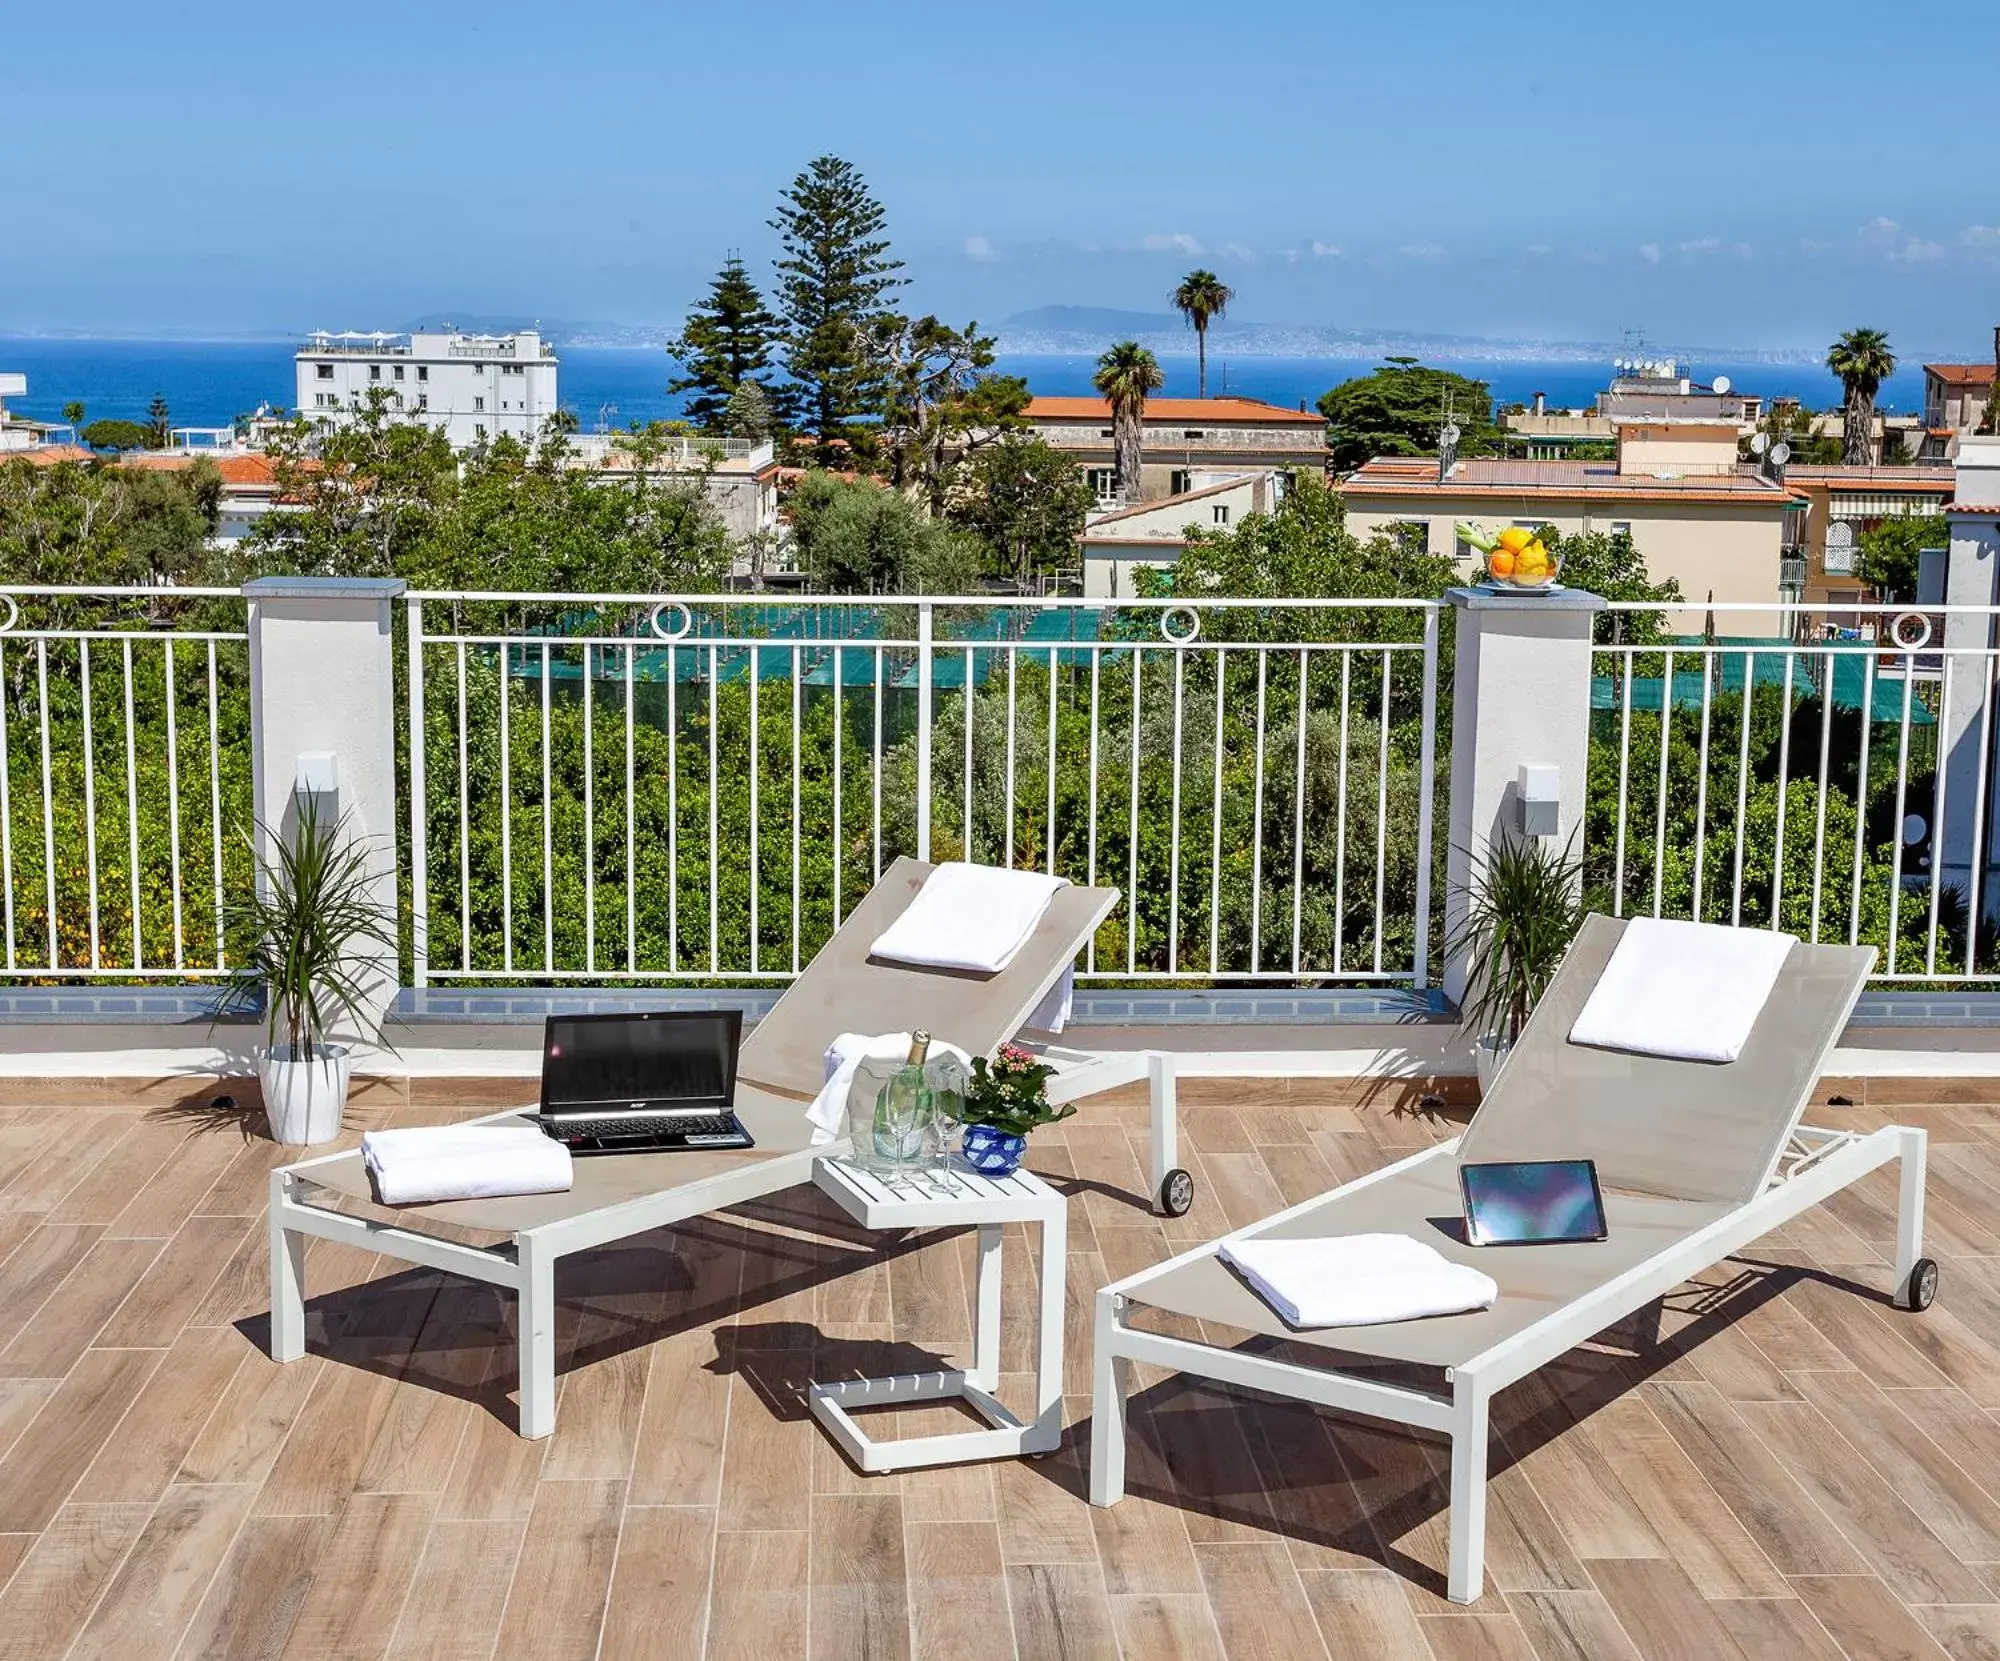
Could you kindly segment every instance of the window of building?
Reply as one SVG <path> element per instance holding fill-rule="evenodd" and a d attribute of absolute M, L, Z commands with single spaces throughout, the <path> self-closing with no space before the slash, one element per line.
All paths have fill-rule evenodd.
<path fill-rule="evenodd" d="M 319 363 L 315 365 L 317 379 L 328 380 L 333 378 L 334 368 L 331 363 Z"/>
<path fill-rule="evenodd" d="M 1429 521 L 1424 519 L 1414 519 L 1394 522 L 1386 528 L 1390 539 L 1406 552 L 1425 553 L 1429 547 Z"/>
<path fill-rule="evenodd" d="M 1191 473 L 1187 470 L 1175 470 L 1170 473 L 1170 494 L 1177 495 L 1185 493 L 1191 489 Z"/>
<path fill-rule="evenodd" d="M 405 368 L 401 365 L 396 365 L 393 369 L 393 379 L 399 382 L 405 380 Z"/>
<path fill-rule="evenodd" d="M 1114 437 L 1114 429 L 1110 428 L 1105 428 L 1100 430 L 1099 437 L 1110 439 Z"/>
<path fill-rule="evenodd" d="M 1631 521 L 1612 521 L 1609 527 L 1610 534 L 1615 537 L 1622 535 L 1629 540 L 1632 535 L 1633 527 Z"/>
<path fill-rule="evenodd" d="M 1205 431 L 1200 429 L 1184 429 L 1182 435 L 1184 439 L 1193 440 L 1198 440 L 1205 437 Z"/>
<path fill-rule="evenodd" d="M 428 405 L 427 393 L 418 393 L 416 408 L 419 412 L 427 411 Z"/>
<path fill-rule="evenodd" d="M 1086 481 L 1094 494 L 1100 500 L 1110 500 L 1115 492 L 1115 470 L 1111 468 L 1091 468 L 1086 471 Z"/>
<path fill-rule="evenodd" d="M 1217 504 L 1212 509 L 1212 522 L 1217 525 L 1227 525 L 1230 520 L 1230 507 L 1226 504 Z"/>
<path fill-rule="evenodd" d="M 474 401 L 473 399 L 475 412 L 483 412 L 485 409 L 485 398 L 482 396 L 475 396 Z"/>
<path fill-rule="evenodd" d="M 369 365 L 369 377 L 372 383 L 381 381 L 381 365 Z"/>
<path fill-rule="evenodd" d="M 417 379 L 421 382 L 428 380 L 428 366 L 419 365 L 417 371 Z"/>
<path fill-rule="evenodd" d="M 477 440 L 484 441 L 487 436 L 487 427 L 483 424 L 477 424 L 475 427 L 475 436 Z"/>

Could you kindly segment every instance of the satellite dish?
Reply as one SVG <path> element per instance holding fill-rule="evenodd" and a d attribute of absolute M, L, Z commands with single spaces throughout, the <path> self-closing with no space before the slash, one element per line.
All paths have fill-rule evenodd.
<path fill-rule="evenodd" d="M 1770 450 L 1770 459 L 1774 465 L 1783 466 L 1791 459 L 1792 452 L 1790 447 L 1787 443 L 1779 442 Z"/>
<path fill-rule="evenodd" d="M 1712 383 L 1712 391 L 1718 395 L 1725 395 L 1731 391 L 1732 383 L 1726 375 L 1715 377 Z"/>
<path fill-rule="evenodd" d="M 1460 430 L 1455 423 L 1448 423 L 1440 431 L 1440 444 L 1446 446 L 1456 445 L 1461 436 Z"/>
<path fill-rule="evenodd" d="M 1903 822 L 1902 833 L 1905 846 L 1915 847 L 1922 843 L 1928 833 L 1929 828 L 1925 819 L 1919 814 L 1912 813 L 1906 815 Z"/>
<path fill-rule="evenodd" d="M 1762 456 L 1770 449 L 1770 439 L 1768 434 L 1760 431 L 1753 434 L 1749 443 L 1754 455 Z"/>

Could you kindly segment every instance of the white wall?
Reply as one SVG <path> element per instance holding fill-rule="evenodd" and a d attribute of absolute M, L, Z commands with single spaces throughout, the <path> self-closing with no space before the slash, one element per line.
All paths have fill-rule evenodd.
<path fill-rule="evenodd" d="M 532 444 L 558 406 L 558 359 L 544 353 L 538 333 L 526 331 L 504 339 L 511 353 L 474 337 L 421 333 L 409 336 L 407 348 L 366 351 L 301 349 L 296 358 L 296 409 L 309 420 L 338 422 L 366 402 L 371 389 L 389 393 L 403 415 L 440 429 L 454 448 L 464 449 L 505 435 Z"/>

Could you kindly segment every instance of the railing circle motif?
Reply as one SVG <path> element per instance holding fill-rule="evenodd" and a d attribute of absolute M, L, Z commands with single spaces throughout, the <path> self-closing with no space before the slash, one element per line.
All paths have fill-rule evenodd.
<path fill-rule="evenodd" d="M 1919 612 L 1911 611 L 1899 614 L 1890 625 L 1890 633 L 1897 646 L 1907 652 L 1913 652 L 1921 649 L 1929 643 L 1934 628 L 1928 616 Z M 1909 638 L 1906 634 L 1906 626 L 1913 623 L 1916 627 L 1915 638 Z"/>
<path fill-rule="evenodd" d="M 654 607 L 649 618 L 649 631 L 658 639 L 675 642 L 685 639 L 692 632 L 693 619 L 690 607 L 683 601 L 665 601 Z M 662 614 L 670 610 L 677 610 L 681 616 L 679 626 L 671 630 L 662 627 Z"/>
<path fill-rule="evenodd" d="M 1172 644 L 1191 644 L 1199 638 L 1201 631 L 1201 618 L 1191 605 L 1175 605 L 1162 611 L 1159 623 L 1159 630 L 1163 639 Z M 1176 617 L 1185 617 L 1186 626 L 1184 631 L 1177 631 L 1173 623 Z"/>
<path fill-rule="evenodd" d="M 0 634 L 11 632 L 19 622 L 20 608 L 13 596 L 0 594 L 0 604 L 4 604 L 6 611 L 4 621 L 0 621 Z"/>

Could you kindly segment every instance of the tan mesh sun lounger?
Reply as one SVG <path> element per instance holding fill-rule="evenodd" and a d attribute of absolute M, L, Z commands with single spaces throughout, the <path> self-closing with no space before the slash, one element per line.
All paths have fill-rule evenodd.
<path fill-rule="evenodd" d="M 1487 1098 L 1462 1136 L 1226 1237 L 1328 1237 L 1370 1232 L 1408 1233 L 1494 1277 L 1501 1294 L 1491 1310 L 1439 1318 L 1315 1332 L 1290 1329 L 1207 1245 L 1103 1289 L 1097 1307 L 1091 1500 L 1106 1506 L 1123 1495 L 1128 1366 L 1136 1360 L 1448 1434 L 1452 1444 L 1448 1596 L 1469 1603 L 1482 1586 L 1488 1408 L 1494 1394 L 1892 1159 L 1902 1161 L 1896 1293 L 1906 1308 L 1928 1306 L 1936 1267 L 1920 1259 L 1926 1133 L 1893 1125 L 1867 1134 L 1801 1128 L 1800 1115 L 1875 961 L 1873 949 L 1795 945 L 1741 1057 L 1728 1065 L 1676 1062 L 1569 1044 L 1567 1035 L 1625 927 L 1621 921 L 1589 918 Z M 1459 1163 L 1585 1157 L 1596 1160 L 1606 1204 L 1609 1238 L 1599 1243 L 1481 1250 L 1461 1242 Z M 1234 1343 L 1199 1342 L 1134 1327 L 1142 1310 L 1161 1311 L 1241 1335 Z M 1399 1362 L 1442 1372 L 1436 1390 L 1386 1383 L 1357 1369 Z M 1273 1338 L 1326 1355 L 1309 1364 L 1269 1354 Z"/>
<path fill-rule="evenodd" d="M 1034 934 L 1004 971 L 988 976 L 926 971 L 873 960 L 868 946 L 913 899 L 931 866 L 898 858 L 746 1040 L 740 1056 L 736 1111 L 757 1142 L 755 1149 L 595 1156 L 575 1161 L 575 1185 L 566 1193 L 391 1208 L 377 1205 L 358 1149 L 303 1161 L 273 1172 L 270 1223 L 273 1357 L 288 1362 L 305 1353 L 304 1252 L 306 1235 L 351 1241 L 398 1259 L 514 1288 L 520 1293 L 521 1432 L 528 1437 L 549 1435 L 555 1418 L 553 1265 L 559 1257 L 771 1194 L 809 1179 L 814 1158 L 845 1151 L 844 1141 L 814 1147 L 804 1110 L 822 1083 L 824 1050 L 838 1032 L 926 1028 L 978 1055 L 1016 1036 L 1120 897 L 1115 889 L 1070 887 L 1057 891 Z M 1173 1077 L 1158 1058 L 1134 1054 L 1089 1062 L 1076 1071 L 1092 1091 L 1152 1072 L 1157 1143 L 1172 1145 Z M 529 1110 L 515 1109 L 488 1118 L 503 1123 Z"/>

